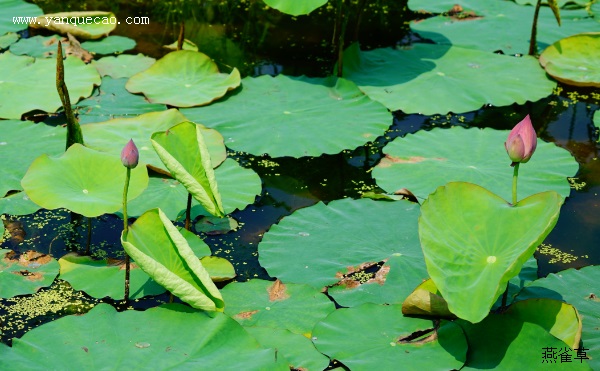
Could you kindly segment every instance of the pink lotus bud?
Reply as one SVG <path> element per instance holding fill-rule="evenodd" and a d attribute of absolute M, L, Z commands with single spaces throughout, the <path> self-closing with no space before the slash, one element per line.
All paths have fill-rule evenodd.
<path fill-rule="evenodd" d="M 529 115 L 528 115 L 512 129 L 508 136 L 505 147 L 510 159 L 514 162 L 510 165 L 513 166 L 517 163 L 527 163 L 535 151 L 537 144 L 537 136 Z"/>
<path fill-rule="evenodd" d="M 121 153 L 121 160 L 123 165 L 128 168 L 132 169 L 136 167 L 138 163 L 139 159 L 139 153 L 137 148 L 135 144 L 132 139 L 126 144 Z"/>

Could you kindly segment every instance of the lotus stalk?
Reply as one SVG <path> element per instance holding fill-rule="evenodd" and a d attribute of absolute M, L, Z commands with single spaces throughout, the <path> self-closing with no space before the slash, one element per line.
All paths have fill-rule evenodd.
<path fill-rule="evenodd" d="M 537 55 L 537 26 L 538 18 L 542 0 L 538 0 L 535 7 L 530 40 L 529 50 L 528 55 L 533 56 Z M 557 0 L 548 0 L 547 2 L 549 7 L 550 7 L 554 14 L 556 19 L 559 26 L 561 25 L 560 13 L 558 5 Z"/>
<path fill-rule="evenodd" d="M 122 150 L 121 157 L 122 164 L 126 167 L 126 175 L 123 196 L 123 217 L 124 223 L 123 240 L 126 241 L 129 227 L 128 223 L 127 208 L 127 196 L 131 172 L 131 169 L 135 168 L 138 164 L 139 158 L 139 152 L 133 140 L 131 139 Z M 126 303 L 129 299 L 130 265 L 130 258 L 126 251 L 125 256 L 125 290 L 124 299 Z"/>
<path fill-rule="evenodd" d="M 64 68 L 61 42 L 58 42 L 57 53 L 57 61 L 56 84 L 58 93 L 61 100 L 66 117 L 67 123 L 67 129 L 66 150 L 75 143 L 84 144 L 82 132 L 79 123 L 75 117 L 72 109 L 69 95 L 64 76 Z"/>

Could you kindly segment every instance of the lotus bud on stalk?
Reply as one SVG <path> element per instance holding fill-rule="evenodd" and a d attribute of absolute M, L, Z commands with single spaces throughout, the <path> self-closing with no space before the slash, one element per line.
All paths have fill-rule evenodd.
<path fill-rule="evenodd" d="M 130 141 L 126 144 L 121 153 L 121 160 L 123 165 L 127 168 L 123 197 L 123 216 L 124 222 L 123 241 L 126 241 L 128 232 L 127 200 L 127 195 L 131 172 L 131 169 L 135 168 L 138 164 L 139 158 L 139 152 L 135 144 L 131 138 Z M 125 290 L 124 299 L 126 303 L 129 299 L 130 265 L 130 257 L 126 252 L 125 261 Z"/>
<path fill-rule="evenodd" d="M 511 166 L 514 166 L 518 163 L 527 163 L 536 149 L 537 141 L 537 136 L 529 115 L 528 115 L 512 129 L 508 136 L 505 146 L 507 152 L 512 162 Z"/>

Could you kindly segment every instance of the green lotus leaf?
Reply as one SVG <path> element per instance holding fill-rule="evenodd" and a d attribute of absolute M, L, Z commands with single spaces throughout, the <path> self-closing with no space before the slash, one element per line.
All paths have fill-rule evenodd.
<path fill-rule="evenodd" d="M 177 229 L 159 209 L 152 209 L 143 214 L 130 227 L 127 236 L 121 236 L 121 241 L 125 250 L 133 259 L 140 268 L 146 272 L 149 276 L 183 301 L 195 308 L 212 311 L 223 311 L 224 303 L 220 293 L 212 281 L 209 275 L 189 246 L 186 240 Z"/>
<path fill-rule="evenodd" d="M 3 14 L 0 18 L 0 35 L 3 35 L 8 32 L 15 32 L 27 29 L 29 21 L 22 18 L 31 17 L 35 17 L 44 13 L 43 12 L 40 7 L 22 0 L 3 0 L 0 4 L 0 14 Z M 13 20 L 13 17 L 21 17 L 20 22 Z"/>
<path fill-rule="evenodd" d="M 215 175 L 223 201 L 224 213 L 229 214 L 237 209 L 242 210 L 248 205 L 254 202 L 256 197 L 261 194 L 261 178 L 252 170 L 241 167 L 235 160 L 228 158 L 215 170 Z M 172 179 L 151 177 L 147 188 L 142 195 L 128 204 L 128 216 L 138 216 L 149 209 L 158 207 L 172 220 L 178 220 L 185 212 L 188 194 L 187 190 L 177 181 Z M 191 217 L 194 218 L 199 215 L 211 215 L 193 198 L 192 203 Z"/>
<path fill-rule="evenodd" d="M 344 199 L 331 202 L 327 205 L 320 203 L 313 206 L 297 210 L 291 215 L 284 218 L 266 232 L 258 247 L 260 263 L 272 277 L 276 277 L 287 283 L 304 283 L 319 289 L 339 282 L 344 275 L 359 270 L 363 267 L 383 261 L 397 252 L 412 260 L 413 269 L 418 266 L 415 259 L 423 259 L 420 244 L 418 240 L 417 219 L 419 212 L 419 205 L 406 201 L 375 201 L 368 199 Z M 411 289 L 417 286 L 423 277 L 412 275 L 407 279 L 407 284 Z"/>
<path fill-rule="evenodd" d="M 21 190 L 21 180 L 34 159 L 45 153 L 51 155 L 58 155 L 65 152 L 66 131 L 64 128 L 48 126 L 44 124 L 36 124 L 27 121 L 9 120 L 1 120 L 0 127 L 2 131 L 2 137 L 0 140 L 0 158 L 11 158 L 10 166 L 0 166 L 0 195 L 4 196 L 9 190 Z"/>
<path fill-rule="evenodd" d="M 129 93 L 125 88 L 126 78 L 114 79 L 110 77 L 103 77 L 101 85 L 93 96 L 86 99 L 82 100 L 75 106 L 79 114 L 78 117 L 80 124 L 84 124 L 104 121 L 116 118 L 130 118 L 145 113 L 163 111 L 167 109 L 165 105 L 148 103 L 143 97 Z"/>
<path fill-rule="evenodd" d="M 593 356 L 600 353 L 600 316 L 598 315 L 600 306 L 598 283 L 600 279 L 600 266 L 590 266 L 579 269 L 568 269 L 537 280 L 526 286 L 517 297 L 516 300 L 521 300 L 544 297 L 564 301 L 576 307 L 582 320 L 582 346 L 587 349 L 587 354 L 591 359 L 587 360 L 591 369 L 600 369 L 600 357 Z"/>
<path fill-rule="evenodd" d="M 95 260 L 88 256 L 80 256 L 76 254 L 68 254 L 59 259 L 60 269 L 60 279 L 68 281 L 75 290 L 80 290 L 84 291 L 89 295 L 96 298 L 110 297 L 116 300 L 122 300 L 124 295 L 125 269 L 124 260 L 105 259 L 103 260 Z M 167 291 L 161 286 L 152 280 L 149 276 L 132 262 L 130 273 L 130 299 L 136 299 L 151 295 L 158 295 Z"/>
<path fill-rule="evenodd" d="M 519 318 L 519 314 L 509 312 L 501 314 L 491 314 L 480 323 L 472 324 L 466 321 L 457 321 L 466 333 L 469 344 L 469 358 L 463 370 L 500 369 L 505 370 L 516 369 L 541 369 L 547 362 L 552 369 L 563 370 L 590 370 L 589 364 L 573 358 L 578 354 L 565 345 L 565 343 L 554 336 L 535 319 L 535 315 L 527 318 Z M 557 306 L 549 301 L 546 309 L 541 304 L 537 309 L 547 313 L 535 313 L 545 317 L 550 313 L 557 314 Z M 563 363 L 560 354 L 565 354 L 571 357 L 571 362 Z M 556 358 L 553 359 L 549 357 L 553 353 Z M 544 360 L 544 354 L 548 357 Z M 545 351 L 550 349 L 549 354 Z"/>
<path fill-rule="evenodd" d="M 68 149 L 62 157 L 52 158 L 47 155 L 43 155 L 34 160 L 21 182 L 21 184 L 27 195 L 32 201 L 46 209 L 65 208 L 88 217 L 93 217 L 108 213 L 114 213 L 122 207 L 123 188 L 125 182 L 126 170 L 123 166 L 119 157 L 105 153 L 100 152 L 75 144 Z M 148 184 L 148 178 L 147 169 L 143 165 L 131 170 L 131 177 L 128 196 L 132 200 L 141 194 Z"/>
<path fill-rule="evenodd" d="M 18 41 L 20 37 L 19 34 L 13 32 L 9 32 L 9 33 L 0 36 L 0 49 L 5 49 L 9 47 L 9 46 Z"/>
<path fill-rule="evenodd" d="M 480 321 L 487 316 L 491 307 L 506 288 L 509 280 L 518 274 L 522 266 L 532 255 L 557 222 L 563 198 L 554 191 L 538 193 L 520 201 L 516 205 L 512 206 L 502 198 L 475 184 L 462 182 L 453 182 L 439 188 L 423 203 L 419 220 L 419 235 L 429 275 L 447 302 L 450 311 L 459 317 L 475 323 Z"/>
<path fill-rule="evenodd" d="M 243 81 L 243 89 L 238 93 L 217 104 L 191 109 L 182 109 L 183 113 L 194 121 L 219 130 L 225 136 L 227 147 L 257 155 L 267 153 L 273 157 L 287 156 L 298 157 L 337 153 L 343 150 L 360 146 L 366 142 L 372 141 L 384 132 L 392 122 L 392 115 L 383 106 L 365 96 L 353 83 L 345 79 L 294 77 L 279 75 L 275 77 L 264 75 L 257 78 L 246 77 Z"/>
<path fill-rule="evenodd" d="M 177 229 L 185 239 L 196 257 L 202 258 L 211 255 L 211 251 L 208 245 L 197 235 L 179 226 Z"/>
<path fill-rule="evenodd" d="M 85 140 L 86 146 L 102 151 L 119 155 L 123 147 L 122 143 L 126 143 L 132 138 L 139 149 L 140 161 L 145 163 L 158 170 L 168 174 L 162 162 L 152 147 L 150 139 L 153 132 L 166 130 L 175 125 L 189 120 L 174 108 L 166 111 L 146 113 L 133 118 L 120 118 L 92 124 L 83 125 L 82 130 Z M 221 134 L 215 130 L 202 127 L 205 140 L 208 146 L 212 162 L 215 167 L 226 159 L 226 151 Z"/>
<path fill-rule="evenodd" d="M 39 289 L 51 285 L 55 278 L 58 274 L 59 268 L 58 262 L 50 256 L 34 251 L 28 251 L 19 255 L 11 250 L 3 249 L 0 252 L 0 297 L 5 298 L 9 298 L 18 295 L 30 294 L 34 293 Z M 2 224 L 2 231 L 5 229 Z"/>
<path fill-rule="evenodd" d="M 453 322 L 443 322 L 437 330 L 437 336 L 432 336 L 433 325 L 431 321 L 403 316 L 399 305 L 386 306 L 368 303 L 357 307 L 337 310 L 315 326 L 313 333 L 313 341 L 318 350 L 333 359 L 338 360 L 353 371 L 368 370 L 394 370 L 400 368 L 414 370 L 440 370 L 461 369 L 466 359 L 467 343 L 463 331 Z M 419 331 L 427 331 L 424 335 L 412 340 L 406 338 Z"/>
<path fill-rule="evenodd" d="M 428 279 L 420 284 L 406 299 L 402 304 L 402 313 L 405 315 L 432 316 L 438 318 L 456 319 L 455 315 L 449 311 L 447 303 L 443 298 L 434 283 L 431 279 Z"/>
<path fill-rule="evenodd" d="M 0 243 L 4 241 L 4 234 L 5 230 L 4 223 L 0 223 Z"/>
<path fill-rule="evenodd" d="M 508 288 L 507 299 L 506 304 L 510 304 L 514 302 L 515 298 L 523 288 L 528 284 L 538 279 L 538 266 L 536 258 L 532 255 L 523 265 L 517 276 L 510 279 L 508 283 Z M 496 302 L 492 308 L 492 310 L 498 309 L 502 304 L 502 296 Z"/>
<path fill-rule="evenodd" d="M 233 230 L 237 229 L 239 225 L 237 221 L 230 217 L 217 217 L 212 215 L 210 216 L 203 216 L 196 222 L 194 226 L 194 230 L 199 233 L 204 233 L 210 235 L 215 235 L 224 234 Z"/>
<path fill-rule="evenodd" d="M 600 69 L 597 62 L 600 58 L 600 32 L 590 33 L 579 34 L 559 40 L 544 50 L 540 56 L 539 60 L 541 65 L 545 68 L 546 72 L 557 80 L 565 84 L 579 86 L 600 87 Z"/>
<path fill-rule="evenodd" d="M 283 283 L 279 280 L 269 281 L 254 279 L 246 282 L 232 282 L 222 289 L 223 296 L 227 303 L 225 313 L 246 327 L 252 326 L 267 327 L 281 329 L 286 329 L 294 333 L 310 337 L 314 325 L 335 310 L 335 304 L 325 296 L 314 288 L 307 285 Z"/>
<path fill-rule="evenodd" d="M 42 29 L 58 33 L 65 36 L 69 33 L 80 40 L 98 39 L 106 36 L 115 29 L 118 21 L 115 15 L 111 12 L 97 11 L 81 11 L 79 12 L 66 12 L 47 14 L 42 16 L 38 16 L 36 20 L 30 23 L 29 26 L 34 29 Z"/>
<path fill-rule="evenodd" d="M 27 195 L 23 192 L 17 192 L 15 193 L 0 199 L 0 214 L 21 215 L 26 215 L 31 214 L 37 211 L 42 207 L 32 202 Z"/>
<path fill-rule="evenodd" d="M 368 51 L 360 51 L 357 44 L 353 44 L 344 52 L 344 77 L 354 81 L 365 94 L 384 105 L 392 111 L 401 110 L 407 113 L 436 114 L 459 113 L 477 110 L 487 104 L 498 106 L 506 106 L 514 103 L 523 104 L 527 101 L 536 101 L 551 94 L 556 84 L 548 78 L 535 58 L 526 56 L 520 58 L 475 50 L 456 46 L 423 44 L 414 44 L 406 49 L 385 48 Z"/>
<path fill-rule="evenodd" d="M 36 370 L 41 368 L 58 369 L 154 369 L 158 370 L 173 369 L 191 369 L 228 370 L 239 369 L 240 365 L 249 370 L 289 370 L 285 361 L 277 358 L 275 350 L 262 348 L 238 323 L 220 312 L 211 316 L 180 304 L 168 304 L 142 311 L 131 310 L 118 313 L 114 308 L 107 304 L 98 304 L 89 313 L 79 316 L 68 316 L 46 324 L 26 333 L 22 338 L 14 338 L 12 348 L 0 343 L 0 368 Z"/>
<path fill-rule="evenodd" d="M 99 41 L 87 41 L 82 43 L 81 47 L 92 53 L 106 55 L 106 54 L 121 53 L 127 50 L 135 48 L 136 44 L 135 40 L 127 37 L 120 36 L 116 36 L 112 35 L 104 38 Z"/>
<path fill-rule="evenodd" d="M 0 94 L 3 98 L 0 102 L 0 118 L 11 118 L 20 119 L 21 115 L 32 110 L 38 109 L 48 112 L 54 112 L 62 105 L 56 89 L 56 61 L 49 59 L 36 59 L 25 56 L 16 56 L 9 52 L 0 54 L 0 68 L 3 72 L 3 82 L 0 86 Z M 74 57 L 68 57 L 64 62 L 66 84 L 73 104 L 81 97 L 90 96 L 94 86 L 100 84 L 100 78 L 96 70 L 79 59 Z"/>
<path fill-rule="evenodd" d="M 167 104 L 179 107 L 189 107 L 207 104 L 222 97 L 230 90 L 234 89 L 240 85 L 240 74 L 236 67 L 229 75 L 219 72 L 216 63 L 203 53 L 184 50 L 169 53 L 146 70 L 131 77 L 126 86 L 127 90 L 133 93 L 143 93 L 150 102 Z"/>
<path fill-rule="evenodd" d="M 57 42 L 62 39 L 59 35 L 46 36 L 38 36 L 22 39 L 18 42 L 10 46 L 10 52 L 15 55 L 25 55 L 36 58 L 56 58 L 57 46 Z M 63 45 L 63 55 L 66 54 Z"/>
<path fill-rule="evenodd" d="M 279 355 L 285 357 L 289 363 L 290 370 L 325 370 L 329 364 L 329 358 L 318 352 L 310 340 L 304 336 L 290 332 L 289 330 L 266 327 L 244 327 L 252 336 L 258 340 L 261 345 L 268 348 L 277 349 Z"/>
<path fill-rule="evenodd" d="M 481 0 L 463 0 L 459 3 L 464 9 L 473 11 L 479 17 L 462 19 L 458 19 L 442 15 L 411 23 L 411 29 L 425 39 L 429 39 L 439 44 L 451 45 L 491 52 L 499 50 L 506 54 L 512 55 L 519 54 L 524 55 L 528 54 L 534 10 L 533 8 L 520 6 L 511 1 Z M 561 25 L 559 26 L 550 7 L 545 6 L 540 9 L 537 28 L 537 42 L 540 50 L 565 37 L 584 32 L 589 32 L 598 28 L 595 20 L 583 9 L 570 10 L 561 9 Z M 420 0 L 418 7 L 413 7 L 417 2 L 411 1 L 411 9 L 425 9 L 437 12 L 445 12 L 451 9 L 456 2 L 455 0 L 429 1 Z M 494 76 L 489 78 L 494 80 L 503 78 Z"/>
<path fill-rule="evenodd" d="M 294 16 L 303 15 L 307 14 L 320 7 L 327 3 L 327 0 L 306 0 L 302 1 L 292 0 L 263 0 L 267 5 L 271 7 L 280 11 L 280 12 Z"/>
<path fill-rule="evenodd" d="M 232 279 L 236 276 L 234 267 L 228 260 L 220 257 L 212 256 L 205 256 L 201 258 L 201 263 L 205 268 L 213 282 L 220 282 L 227 281 Z"/>
<path fill-rule="evenodd" d="M 97 69 L 101 76 L 109 76 L 115 79 L 126 77 L 130 77 L 148 68 L 154 64 L 156 60 L 153 58 L 148 57 L 141 54 L 135 55 L 126 55 L 110 56 L 104 57 L 98 60 L 93 60 L 92 65 Z"/>
<path fill-rule="evenodd" d="M 191 122 L 184 122 L 174 126 L 163 132 L 157 132 L 152 135 L 151 142 L 158 155 L 173 177 L 179 181 L 186 189 L 211 215 L 221 216 L 225 215 L 209 152 L 205 142 L 202 128 Z"/>
<path fill-rule="evenodd" d="M 430 131 L 421 131 L 390 142 L 383 150 L 385 156 L 375 168 L 372 174 L 379 186 L 390 193 L 402 188 L 409 189 L 418 199 L 424 199 L 438 187 L 452 181 L 463 181 L 478 184 L 507 200 L 512 200 L 512 178 L 513 172 L 504 145 L 509 132 L 490 129 L 465 129 L 458 126 L 447 129 L 436 128 Z M 555 191 L 565 198 L 570 195 L 570 187 L 565 178 L 574 176 L 578 172 L 579 165 L 568 151 L 553 144 L 538 139 L 536 152 L 528 163 L 522 165 L 520 169 L 517 198 L 521 199 L 536 193 L 549 190 Z"/>

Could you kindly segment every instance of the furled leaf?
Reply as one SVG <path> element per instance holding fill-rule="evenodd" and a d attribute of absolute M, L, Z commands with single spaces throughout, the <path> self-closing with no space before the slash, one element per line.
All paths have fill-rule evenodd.
<path fill-rule="evenodd" d="M 48 286 L 52 283 L 58 274 L 59 268 L 58 262 L 51 256 L 34 251 L 28 251 L 22 254 L 18 254 L 11 250 L 3 249 L 0 252 L 0 297 L 5 298 L 9 298 L 18 295 L 31 294 L 35 292 L 40 288 Z M 4 227 L 2 224 L 2 232 L 4 232 Z"/>
<path fill-rule="evenodd" d="M 547 0 L 547 2 L 553 13 L 556 19 L 559 26 L 561 25 L 560 11 L 559 6 L 557 0 Z"/>
<path fill-rule="evenodd" d="M 148 274 L 151 278 L 187 303 L 196 308 L 211 311 L 223 311 L 224 303 L 220 293 L 212 281 L 209 275 L 189 246 L 186 240 L 177 229 L 159 209 L 152 209 L 143 214 L 130 227 L 127 236 L 121 236 L 121 241 L 125 250 L 134 260 L 138 266 Z"/>
<path fill-rule="evenodd" d="M 152 135 L 151 142 L 158 155 L 173 177 L 178 180 L 195 199 L 212 215 L 221 216 L 225 215 L 209 152 L 205 142 L 201 127 L 191 122 L 184 122 L 170 128 L 164 132 L 157 132 Z"/>
<path fill-rule="evenodd" d="M 423 203 L 419 220 L 419 235 L 428 271 L 430 276 L 446 301 L 451 312 L 459 317 L 474 323 L 479 322 L 487 316 L 491 307 L 507 286 L 507 282 L 519 272 L 522 266 L 532 255 L 557 222 L 563 198 L 555 192 L 551 191 L 539 193 L 522 200 L 513 206 L 503 199 L 483 188 L 474 184 L 462 182 L 453 182 L 439 188 Z"/>
<path fill-rule="evenodd" d="M 48 30 L 54 32 L 59 33 L 65 36 L 69 33 L 78 39 L 82 40 L 98 39 L 107 35 L 115 29 L 118 21 L 115 15 L 111 12 L 97 11 L 81 11 L 79 12 L 66 12 L 47 14 L 37 17 L 37 19 L 29 24 L 30 28 Z"/>
<path fill-rule="evenodd" d="M 267 5 L 289 15 L 295 16 L 307 14 L 327 3 L 327 0 L 305 0 L 301 1 L 293 0 L 263 0 Z"/>
<path fill-rule="evenodd" d="M 63 155 L 57 158 L 52 158 L 45 154 L 35 159 L 20 183 L 30 199 L 37 204 L 47 209 L 65 208 L 77 213 L 90 217 L 94 217 L 107 213 L 114 213 L 122 207 L 123 187 L 125 182 L 126 170 L 123 166 L 119 157 L 91 149 L 75 143 Z M 131 177 L 128 196 L 132 200 L 141 194 L 148 184 L 148 176 L 146 166 L 139 166 L 131 171 Z"/>

